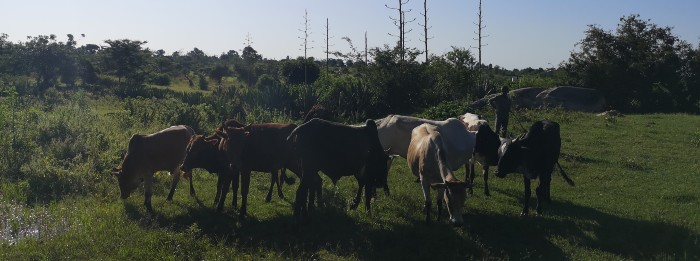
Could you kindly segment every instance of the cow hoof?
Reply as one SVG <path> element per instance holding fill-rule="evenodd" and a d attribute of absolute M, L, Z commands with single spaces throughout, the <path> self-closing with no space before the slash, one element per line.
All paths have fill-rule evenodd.
<path fill-rule="evenodd" d="M 521 217 L 525 217 L 529 215 L 530 214 L 526 211 L 522 211 L 520 214 Z"/>
<path fill-rule="evenodd" d="M 265 197 L 265 202 L 268 203 L 271 201 L 271 196 L 269 195 Z"/>
<path fill-rule="evenodd" d="M 350 209 L 352 210 L 354 210 L 359 206 L 359 202 L 354 202 L 350 205 Z"/>
<path fill-rule="evenodd" d="M 468 190 L 469 195 L 473 195 L 473 190 L 474 189 L 470 188 Z"/>
<path fill-rule="evenodd" d="M 486 196 L 491 196 L 490 192 L 489 191 L 485 191 L 484 194 Z"/>

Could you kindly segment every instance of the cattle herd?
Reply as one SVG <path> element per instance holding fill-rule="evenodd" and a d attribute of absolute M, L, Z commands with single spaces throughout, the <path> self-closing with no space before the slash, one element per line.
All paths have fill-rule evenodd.
<path fill-rule="evenodd" d="M 437 219 L 441 215 L 443 203 L 447 206 L 450 222 L 457 227 L 463 224 L 462 213 L 468 193 L 473 193 L 474 176 L 474 164 L 479 163 L 483 168 L 484 194 L 489 195 L 488 182 L 488 166 L 497 166 L 496 176 L 503 177 L 509 173 L 522 173 L 524 182 L 523 215 L 528 215 L 531 179 L 540 179 L 536 189 L 537 213 L 541 213 L 543 202 L 551 202 L 550 191 L 551 174 L 558 163 L 561 145 L 559 124 L 549 121 L 534 122 L 526 133 L 515 139 L 499 137 L 479 115 L 468 113 L 457 118 L 436 121 L 407 116 L 392 115 L 376 120 L 367 120 L 364 125 L 347 125 L 308 116 L 302 125 L 279 123 L 259 123 L 245 125 L 231 119 L 227 120 L 209 136 L 198 135 L 188 126 L 173 126 L 149 135 L 134 134 L 129 141 L 127 152 L 120 166 L 112 170 L 120 187 L 121 198 L 126 199 L 143 181 L 145 194 L 144 204 L 148 213 L 153 213 L 151 202 L 153 176 L 156 171 L 169 171 L 172 175 L 172 184 L 167 200 L 171 201 L 180 177 L 190 177 L 190 194 L 195 195 L 190 172 L 197 167 L 218 175 L 217 190 L 214 203 L 219 211 L 223 210 L 230 185 L 232 192 L 232 205 L 236 209 L 239 185 L 241 192 L 240 216 L 247 215 L 247 200 L 251 171 L 270 173 L 270 186 L 264 201 L 271 201 L 276 184 L 279 198 L 284 197 L 281 187 L 283 183 L 292 184 L 294 179 L 287 176 L 286 170 L 293 172 L 300 180 L 293 203 L 294 218 L 301 222 L 308 219 L 308 214 L 322 199 L 322 180 L 318 172 L 323 172 L 334 184 L 343 176 L 354 176 L 359 186 L 350 207 L 355 210 L 363 199 L 365 210 L 371 214 L 371 201 L 377 188 L 383 188 L 389 195 L 388 172 L 394 156 L 404 157 L 423 191 L 426 222 L 430 222 L 432 209 L 431 188 L 436 190 Z M 464 164 L 468 174 L 463 182 L 454 174 Z M 559 165 L 560 172 L 569 185 L 574 185 Z"/>

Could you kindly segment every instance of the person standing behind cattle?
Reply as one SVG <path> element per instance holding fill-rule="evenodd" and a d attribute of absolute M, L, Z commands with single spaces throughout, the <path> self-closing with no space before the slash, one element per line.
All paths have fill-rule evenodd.
<path fill-rule="evenodd" d="M 503 137 L 505 137 L 507 133 L 507 128 L 509 119 L 509 115 L 511 108 L 511 101 L 508 95 L 509 91 L 508 87 L 504 85 L 501 89 L 501 94 L 489 99 L 489 103 L 494 109 L 496 113 L 495 126 L 495 131 Z"/>

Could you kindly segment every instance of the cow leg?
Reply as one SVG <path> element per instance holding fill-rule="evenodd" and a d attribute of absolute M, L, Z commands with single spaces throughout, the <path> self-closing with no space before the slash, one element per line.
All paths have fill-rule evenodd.
<path fill-rule="evenodd" d="M 153 211 L 151 203 L 152 192 L 153 182 L 153 173 L 149 173 L 151 174 L 146 176 L 144 179 L 144 204 L 146 208 L 147 213 L 149 214 L 153 214 Z"/>
<path fill-rule="evenodd" d="M 223 209 L 227 195 L 229 190 L 229 186 L 232 186 L 232 180 L 236 179 L 237 181 L 238 177 L 237 171 L 235 171 L 230 169 L 223 173 L 221 175 L 222 179 L 221 181 L 222 183 L 220 187 L 221 189 L 220 197 L 218 201 L 217 209 L 220 213 Z M 235 196 L 236 192 L 234 192 L 234 202 L 236 201 Z M 234 207 L 235 209 L 235 204 Z"/>
<path fill-rule="evenodd" d="M 228 188 L 228 186 L 224 186 L 225 173 L 219 173 L 217 176 L 217 187 L 216 194 L 215 196 L 213 205 L 216 206 L 219 201 L 221 197 L 222 191 L 223 190 Z"/>
<path fill-rule="evenodd" d="M 167 197 L 168 202 L 169 201 L 172 201 L 177 185 L 179 182 L 180 176 L 181 174 L 179 168 L 174 169 L 176 170 L 170 170 L 169 174 L 170 173 L 172 177 L 172 179 L 170 191 Z"/>
<path fill-rule="evenodd" d="M 425 217 L 426 224 L 429 224 L 431 220 L 430 216 L 431 212 L 431 211 L 430 188 L 428 183 L 424 182 L 422 182 L 422 187 L 424 199 L 424 209 Z"/>
<path fill-rule="evenodd" d="M 313 181 L 307 189 L 309 195 L 308 208 L 311 212 L 315 209 L 316 199 L 318 196 L 319 207 L 321 203 L 320 193 L 322 182 L 320 175 L 316 172 L 313 176 Z"/>
<path fill-rule="evenodd" d="M 285 171 L 286 172 L 285 168 L 284 168 L 279 171 L 279 175 L 276 171 L 275 176 L 277 179 L 276 178 L 278 196 L 280 199 L 284 199 L 285 198 L 282 190 L 282 186 L 285 181 L 286 183 L 287 178 L 286 175 Z"/>
<path fill-rule="evenodd" d="M 524 190 L 523 205 L 523 209 L 521 213 L 521 216 L 525 216 L 529 214 L 529 200 L 531 196 L 531 181 L 527 176 L 526 178 L 524 174 L 523 180 L 524 178 Z"/>
<path fill-rule="evenodd" d="M 549 203 L 551 202 L 550 193 L 551 173 L 548 178 L 547 175 L 541 175 L 538 187 L 536 188 L 537 204 L 536 210 L 538 215 L 542 215 L 542 207 L 545 202 Z"/>
<path fill-rule="evenodd" d="M 366 185 L 365 188 L 365 210 L 371 217 L 371 200 L 373 196 L 374 193 L 376 193 L 376 189 L 371 185 Z"/>
<path fill-rule="evenodd" d="M 237 208 L 237 200 L 238 192 L 240 181 L 240 170 L 233 170 L 231 177 L 232 197 L 232 206 L 234 209 Z"/>
<path fill-rule="evenodd" d="M 191 171 L 189 173 L 185 172 L 183 172 L 183 176 L 184 175 L 187 177 L 189 177 L 189 182 L 190 194 L 191 196 L 195 196 L 196 195 L 195 190 L 193 184 L 193 177 Z"/>
<path fill-rule="evenodd" d="M 466 163 L 470 166 L 469 167 L 467 170 L 467 166 L 465 163 L 465 169 L 467 172 L 467 176 L 466 174 L 465 180 L 468 180 L 470 185 L 468 189 L 468 192 L 470 195 L 473 194 L 473 188 L 475 176 L 475 171 L 474 167 L 475 163 L 473 158 L 468 161 L 470 162 Z"/>
<path fill-rule="evenodd" d="M 362 190 L 365 186 L 364 182 L 358 180 L 358 188 L 355 196 L 350 206 L 350 209 L 353 210 L 357 208 L 361 200 L 362 192 Z"/>
<path fill-rule="evenodd" d="M 436 220 L 439 221 L 440 221 L 442 214 L 444 198 L 445 194 L 445 190 L 443 189 L 437 189 L 436 198 L 437 211 L 437 215 Z"/>
<path fill-rule="evenodd" d="M 272 192 L 276 183 L 278 183 L 277 170 L 272 170 L 274 171 L 270 172 L 270 178 L 271 176 L 270 185 L 268 191 L 268 192 L 265 198 L 265 202 L 271 202 Z M 278 188 L 279 188 L 279 184 L 278 184 Z"/>
<path fill-rule="evenodd" d="M 250 170 L 246 170 L 241 172 L 241 192 L 242 202 L 241 207 L 239 213 L 240 218 L 246 217 L 247 213 L 247 200 L 249 189 L 251 172 Z"/>
<path fill-rule="evenodd" d="M 489 167 L 487 164 L 486 166 L 482 166 L 483 170 L 482 172 L 483 176 L 484 184 L 484 193 L 486 196 L 490 196 L 490 192 L 488 184 L 488 175 Z M 471 188 L 470 189 L 471 191 Z"/>
<path fill-rule="evenodd" d="M 301 176 L 301 180 L 295 195 L 294 211 L 294 217 L 300 222 L 306 219 L 308 214 L 307 211 L 308 210 L 306 205 L 307 201 L 309 186 L 314 181 L 314 177 L 312 177 L 312 172 L 308 171 L 302 170 Z"/>

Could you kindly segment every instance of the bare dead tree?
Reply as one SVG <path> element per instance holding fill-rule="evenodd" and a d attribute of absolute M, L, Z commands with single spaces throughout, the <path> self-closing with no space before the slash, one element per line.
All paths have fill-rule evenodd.
<path fill-rule="evenodd" d="M 475 33 L 477 34 L 477 38 L 473 39 L 478 41 L 478 46 L 474 48 L 478 48 L 478 64 L 480 70 L 482 66 L 482 47 L 487 46 L 487 44 L 483 44 L 483 39 L 489 36 L 488 35 L 484 36 L 482 33 L 485 27 L 483 24 L 483 15 L 482 2 L 483 1 L 479 0 L 479 7 L 477 15 L 478 19 L 478 21 L 474 24 L 477 25 L 477 30 Z"/>
<path fill-rule="evenodd" d="M 253 42 L 252 39 L 252 38 L 249 32 L 246 35 L 244 42 L 244 47 L 246 47 L 251 46 Z"/>
<path fill-rule="evenodd" d="M 367 33 L 365 30 L 364 36 L 364 40 L 365 46 L 364 55 L 365 65 L 368 65 L 368 46 Z"/>
<path fill-rule="evenodd" d="M 326 40 L 326 51 L 325 49 L 326 57 L 326 71 L 328 71 L 329 65 L 329 54 L 331 53 L 330 48 L 330 46 L 334 46 L 329 43 L 329 39 L 334 37 L 330 37 L 329 34 L 329 20 L 327 17 L 326 22 L 326 27 L 325 25 L 326 33 L 325 31 Z"/>
<path fill-rule="evenodd" d="M 423 35 L 424 36 L 423 40 L 420 40 L 424 43 L 425 51 L 425 63 L 429 63 L 428 41 L 428 40 L 434 38 L 428 36 L 428 30 L 433 27 L 432 26 L 428 26 L 428 17 L 427 13 L 428 11 L 427 4 L 427 0 L 424 0 L 424 4 L 423 5 L 424 9 L 423 13 L 420 14 L 423 15 L 424 20 L 423 24 L 418 24 L 422 26 L 424 30 Z"/>
<path fill-rule="evenodd" d="M 302 43 L 300 46 L 304 47 L 303 48 L 304 54 L 304 83 L 308 85 L 307 78 L 307 53 L 309 49 L 313 49 L 313 47 L 309 45 L 313 42 L 310 38 L 311 33 L 310 28 L 310 21 L 308 17 L 308 12 L 305 8 L 305 15 L 303 16 L 304 20 L 303 25 L 303 29 L 299 29 L 300 33 L 301 31 L 303 35 L 298 38 L 302 40 Z"/>
<path fill-rule="evenodd" d="M 399 15 L 399 18 L 394 18 L 390 16 L 390 18 L 399 29 L 399 35 L 394 35 L 389 32 L 389 35 L 399 38 L 398 45 L 401 57 L 401 61 L 405 59 L 405 47 L 406 39 L 405 35 L 413 30 L 406 30 L 406 25 L 411 22 L 415 21 L 415 18 L 409 21 L 406 21 L 406 13 L 413 11 L 410 9 L 404 12 L 403 5 L 407 4 L 410 0 L 399 0 L 398 3 L 399 3 L 398 8 L 389 6 L 385 4 L 385 7 L 389 9 L 398 11 Z"/>

